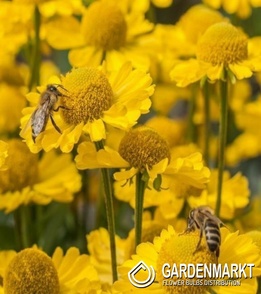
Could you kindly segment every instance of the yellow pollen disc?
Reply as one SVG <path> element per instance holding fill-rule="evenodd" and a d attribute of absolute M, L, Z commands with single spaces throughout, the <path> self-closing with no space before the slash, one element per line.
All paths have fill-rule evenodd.
<path fill-rule="evenodd" d="M 194 232 L 186 234 L 178 235 L 174 235 L 163 243 L 159 252 L 157 264 L 157 274 L 159 283 L 165 289 L 167 293 L 176 294 L 204 294 L 208 287 L 204 285 L 196 285 L 197 277 L 189 279 L 191 285 L 186 285 L 187 278 L 182 275 L 182 277 L 178 277 L 175 275 L 171 278 L 168 279 L 169 281 L 184 280 L 184 285 L 175 285 L 177 286 L 169 285 L 163 285 L 162 281 L 166 279 L 163 275 L 162 270 L 164 264 L 167 263 L 171 266 L 176 263 L 178 274 L 179 272 L 179 264 L 193 264 L 195 265 L 199 263 L 204 264 L 212 264 L 217 262 L 216 254 L 209 251 L 204 236 L 203 237 L 199 249 L 195 252 L 199 239 L 199 232 Z"/>
<path fill-rule="evenodd" d="M 6 270 L 4 280 L 4 293 L 7 294 L 47 294 L 58 294 L 60 291 L 58 274 L 50 257 L 40 250 L 30 248 L 23 250 L 14 257 L 11 261 Z"/>
<path fill-rule="evenodd" d="M 105 1 L 97 1 L 91 5 L 87 10 L 83 18 L 82 23 L 82 30 L 83 34 L 88 45 L 91 45 L 104 50 L 104 51 L 109 50 L 115 49 L 117 50 L 125 44 L 126 40 L 127 25 L 123 14 L 119 8 L 115 5 L 110 4 Z"/>
<path fill-rule="evenodd" d="M 6 160 L 6 165 L 7 163 L 8 169 L 6 170 L 0 171 L 0 193 L 4 193 L 8 191 L 14 192 L 12 191 L 20 190 L 27 186 L 33 185 L 37 181 L 38 175 L 38 157 L 36 154 L 32 154 L 28 148 L 26 144 L 19 140 L 13 139 L 8 142 L 8 156 Z"/>
<path fill-rule="evenodd" d="M 216 65 L 224 64 L 225 65 L 231 64 L 243 61 L 248 58 L 247 43 L 248 43 L 246 35 L 231 24 L 222 22 L 223 23 L 217 23 L 211 26 L 207 29 L 205 33 L 200 39 L 198 43 L 197 50 L 197 59 Z"/>
<path fill-rule="evenodd" d="M 62 77 L 62 82 L 63 86 L 67 91 L 61 100 L 61 104 L 66 108 L 61 112 L 65 121 L 69 124 L 77 125 L 82 122 L 86 123 L 86 122 L 101 118 L 104 111 L 109 109 L 111 105 L 113 97 L 113 91 L 106 76 L 102 72 L 95 68 L 87 67 L 73 69 L 71 72 L 67 73 L 65 77 Z"/>
<path fill-rule="evenodd" d="M 122 157 L 133 167 L 137 168 L 142 171 L 147 167 L 151 169 L 153 165 L 157 164 L 157 163 L 166 158 L 170 158 L 170 152 L 168 144 L 157 132 L 152 129 L 145 127 L 140 127 L 135 129 L 128 132 L 123 138 L 120 144 L 119 148 L 119 152 Z"/>

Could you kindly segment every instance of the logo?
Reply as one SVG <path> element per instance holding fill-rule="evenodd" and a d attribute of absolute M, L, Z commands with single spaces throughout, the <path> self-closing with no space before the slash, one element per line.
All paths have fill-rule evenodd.
<path fill-rule="evenodd" d="M 140 261 L 139 263 L 128 272 L 128 277 L 132 285 L 138 288 L 145 288 L 149 286 L 154 282 L 156 274 L 154 269 L 152 266 L 148 267 L 143 261 Z M 137 280 L 135 276 L 140 270 L 147 271 L 148 273 L 148 277 L 144 280 Z"/>

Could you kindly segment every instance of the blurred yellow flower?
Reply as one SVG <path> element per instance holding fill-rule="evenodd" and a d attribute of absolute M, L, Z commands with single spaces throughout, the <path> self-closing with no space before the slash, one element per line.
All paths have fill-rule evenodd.
<path fill-rule="evenodd" d="M 119 69 L 124 62 L 128 61 L 132 61 L 134 67 L 148 71 L 150 64 L 149 53 L 154 54 L 152 47 L 145 42 L 146 36 L 153 28 L 153 24 L 146 20 L 143 12 L 131 9 L 130 5 L 127 1 L 103 0 L 99 1 L 95 1 L 86 9 L 80 22 L 75 18 L 68 18 L 64 21 L 58 23 L 54 20 L 48 24 L 46 36 L 47 40 L 51 46 L 57 49 L 67 49 L 72 48 L 69 54 L 69 60 L 72 65 L 77 67 L 88 66 L 99 66 L 105 58 L 109 71 Z"/>
<path fill-rule="evenodd" d="M 261 154 L 261 131 L 259 127 L 257 127 L 260 121 L 261 117 L 261 95 L 254 101 L 249 102 L 244 104 L 235 114 L 235 120 L 237 128 L 243 132 L 236 137 L 234 141 L 227 147 L 226 152 L 226 159 L 228 164 L 233 166 L 249 158 L 253 158 Z"/>
<path fill-rule="evenodd" d="M 247 178 L 240 173 L 238 173 L 231 177 L 228 171 L 225 171 L 223 177 L 222 203 L 220 212 L 220 216 L 222 219 L 231 220 L 237 216 L 238 210 L 246 207 L 249 203 L 250 191 L 248 186 L 248 182 Z M 209 206 L 214 209 L 215 209 L 217 193 L 217 180 L 218 174 L 217 170 L 212 170 L 210 178 L 210 182 L 208 183 L 207 188 L 203 191 L 199 197 L 194 197 L 192 196 L 188 198 L 189 205 L 193 208 L 198 206 L 205 205 Z"/>
<path fill-rule="evenodd" d="M 88 251 L 90 255 L 90 262 L 97 271 L 99 276 L 99 278 L 102 284 L 107 284 L 111 285 L 112 281 L 111 267 L 110 248 L 109 233 L 105 228 L 101 228 L 98 230 L 94 230 L 86 236 L 87 241 Z M 117 264 L 120 265 L 125 261 L 125 250 L 126 240 L 122 239 L 118 236 L 115 236 L 116 248 L 117 260 Z"/>
<path fill-rule="evenodd" d="M 172 78 L 177 84 L 179 86 L 184 87 L 202 79 L 208 79 L 212 82 L 220 79 L 224 79 L 224 71 L 227 71 L 229 79 L 234 83 L 238 79 L 242 79 L 251 77 L 254 71 L 260 71 L 261 67 L 261 55 L 257 57 L 256 55 L 248 50 L 248 40 L 246 35 L 239 29 L 228 23 L 222 22 L 211 25 L 205 32 L 199 40 L 197 46 L 197 59 L 190 59 L 187 61 L 181 62 L 174 67 L 170 73 Z"/>
<path fill-rule="evenodd" d="M 16 131 L 19 126 L 22 113 L 21 115 L 22 110 L 26 105 L 26 101 L 25 97 L 21 92 L 21 90 L 17 87 L 10 86 L 4 83 L 0 83 L 0 95 L 1 99 L 0 110 L 0 131 L 2 134 L 6 133 L 10 133 Z"/>
<path fill-rule="evenodd" d="M 65 255 L 59 246 L 55 251 L 51 258 L 42 251 L 36 248 L 28 248 L 23 250 L 18 253 L 14 251 L 0 251 L 0 258 L 1 263 L 0 276 L 3 280 L 3 285 L 1 282 L 0 290 L 5 291 L 2 293 L 25 293 L 29 294 L 38 293 L 69 294 L 69 293 L 86 294 L 90 294 L 94 291 L 101 291 L 101 288 L 98 276 L 96 271 L 90 263 L 89 256 L 83 254 L 81 255 L 78 249 L 74 247 L 69 248 Z"/>
<path fill-rule="evenodd" d="M 31 153 L 26 145 L 18 139 L 14 139 L 8 142 L 8 156 L 6 162 L 8 169 L 0 172 L 0 209 L 3 209 L 7 213 L 11 212 L 21 205 L 27 205 L 32 202 L 42 205 L 46 205 L 52 201 L 65 202 L 69 202 L 73 200 L 73 193 L 77 192 L 81 187 L 81 178 L 76 169 L 70 155 L 56 155 L 55 152 L 45 153 L 39 161 L 37 155 Z"/>
<path fill-rule="evenodd" d="M 151 128 L 156 130 L 168 143 L 170 147 L 170 148 L 181 144 L 184 142 L 185 130 L 185 122 L 180 119 L 171 119 L 165 116 L 161 116 L 157 115 L 159 116 L 155 116 L 150 119 L 146 121 L 145 125 Z"/>
<path fill-rule="evenodd" d="M 119 267 L 120 279 L 114 283 L 113 288 L 117 293 L 196 293 L 213 293 L 210 291 L 215 291 L 215 293 L 225 293 L 224 290 L 228 293 L 238 293 L 239 287 L 226 286 L 225 289 L 220 286 L 192 285 L 186 285 L 165 286 L 162 282 L 164 278 L 162 272 L 162 267 L 164 263 L 173 264 L 177 264 L 177 267 L 181 263 L 189 264 L 206 263 L 216 263 L 217 261 L 215 254 L 211 253 L 207 246 L 205 238 L 202 239 L 200 249 L 195 252 L 199 237 L 199 232 L 195 232 L 187 234 L 178 235 L 170 225 L 167 230 L 163 230 L 160 237 L 156 237 L 153 243 L 141 243 L 137 248 L 136 254 L 130 259 L 125 262 Z M 261 274 L 260 261 L 260 252 L 258 248 L 253 242 L 251 238 L 245 235 L 239 235 L 238 232 L 234 233 L 229 233 L 227 229 L 221 228 L 221 237 L 220 256 L 218 262 L 223 265 L 227 263 L 228 267 L 232 263 L 254 263 L 253 275 L 252 279 L 241 278 L 240 290 L 245 293 L 256 293 L 257 289 L 257 284 L 256 277 Z M 130 282 L 128 276 L 128 272 L 142 260 L 146 264 L 152 266 L 156 272 L 156 279 L 148 288 L 136 288 Z M 147 271 L 139 271 L 135 276 L 137 280 L 144 281 L 147 277 Z M 174 275 L 173 280 L 178 279 Z"/>
<path fill-rule="evenodd" d="M 7 169 L 8 167 L 6 163 L 7 163 L 8 151 L 8 144 L 5 142 L 1 140 L 0 141 L 0 171 Z"/>
<path fill-rule="evenodd" d="M 33 14 L 33 7 L 29 7 L 20 3 L 16 3 L 13 1 L 0 1 L 0 43 L 5 45 L 1 46 L 0 55 L 2 57 L 7 57 L 13 56 L 18 53 L 21 47 L 27 43 L 31 29 L 32 20 Z M 1 62 L 6 59 L 1 58 Z"/>
<path fill-rule="evenodd" d="M 149 10 L 151 4 L 152 4 L 157 7 L 162 8 L 166 8 L 170 6 L 173 2 L 173 0 L 127 0 L 130 2 L 131 6 L 132 9 L 135 10 L 139 11 L 146 12 Z"/>
<path fill-rule="evenodd" d="M 29 127 L 26 131 L 26 125 L 36 107 L 25 108 L 23 112 L 24 116 L 21 121 L 22 127 L 21 135 L 26 139 L 26 142 L 32 152 L 37 152 L 42 149 L 49 151 L 50 149 L 60 147 L 63 152 L 70 152 L 75 144 L 79 141 L 80 136 L 84 133 L 90 136 L 91 141 L 96 142 L 106 138 L 106 126 L 110 125 L 116 128 L 127 130 L 136 124 L 140 115 L 148 112 L 151 105 L 150 97 L 154 90 L 154 86 L 151 85 L 152 81 L 151 77 L 139 70 L 133 70 L 130 63 L 125 63 L 120 70 L 109 74 L 98 68 L 86 67 L 75 69 L 63 76 L 59 79 L 54 77 L 49 83 L 54 84 L 62 84 L 66 91 L 60 88 L 64 96 L 60 100 L 60 105 L 66 108 L 54 114 L 54 119 L 56 123 L 62 131 L 62 134 L 58 133 L 51 123 L 47 124 L 46 130 L 37 137 L 34 145 Z M 35 106 L 39 100 L 40 93 L 29 93 L 27 97 Z M 45 91 L 46 88 L 42 87 L 41 92 Z"/>
<path fill-rule="evenodd" d="M 197 43 L 200 38 L 210 26 L 216 23 L 224 22 L 228 22 L 228 19 L 224 17 L 221 13 L 210 8 L 202 4 L 197 4 L 199 5 L 194 5 L 187 10 L 181 17 L 179 21 L 177 22 L 176 26 L 181 29 L 188 42 L 189 41 L 196 52 L 196 47 L 195 47 Z M 191 48 L 188 49 L 191 50 Z"/>
<path fill-rule="evenodd" d="M 220 9 L 222 7 L 227 13 L 231 14 L 235 14 L 239 17 L 245 19 L 243 18 L 247 18 L 251 15 L 252 11 L 252 8 L 259 7 L 261 6 L 261 1 L 259 0 L 203 0 L 203 2 L 212 7 L 216 9 Z"/>

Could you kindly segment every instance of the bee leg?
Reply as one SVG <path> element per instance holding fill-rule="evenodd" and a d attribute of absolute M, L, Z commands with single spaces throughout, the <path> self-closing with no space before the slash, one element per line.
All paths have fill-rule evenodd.
<path fill-rule="evenodd" d="M 189 233 L 193 231 L 193 229 L 189 228 L 186 229 L 182 232 L 177 235 L 183 235 Z"/>
<path fill-rule="evenodd" d="M 50 117 L 50 118 L 53 125 L 56 130 L 57 130 L 61 135 L 62 133 L 60 129 L 56 124 L 51 114 Z"/>
<path fill-rule="evenodd" d="M 56 112 L 61 108 L 62 109 L 68 110 L 72 110 L 64 106 L 59 105 L 61 106 L 59 106 L 55 109 L 52 110 Z"/>
<path fill-rule="evenodd" d="M 200 237 L 196 248 L 193 254 L 199 249 L 203 235 L 203 229 L 200 229 Z"/>

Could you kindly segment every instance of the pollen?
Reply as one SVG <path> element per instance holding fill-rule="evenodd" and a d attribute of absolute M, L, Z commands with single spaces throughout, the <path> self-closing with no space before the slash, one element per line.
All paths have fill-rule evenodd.
<path fill-rule="evenodd" d="M 112 5 L 107 2 L 109 1 L 98 1 L 94 3 L 87 9 L 82 21 L 82 31 L 86 41 L 87 45 L 94 46 L 105 51 L 109 50 L 118 49 L 124 45 L 126 41 L 127 25 L 124 16 L 122 12 L 116 5 Z"/>
<path fill-rule="evenodd" d="M 50 257 L 43 252 L 37 249 L 29 248 L 30 249 L 25 249 L 18 253 L 11 261 L 6 270 L 4 278 L 4 293 L 9 294 L 36 294 L 58 294 L 60 290 L 58 274 L 52 261 Z"/>
<path fill-rule="evenodd" d="M 122 157 L 133 167 L 137 168 L 141 171 L 144 171 L 147 166 L 150 170 L 153 165 L 157 164 L 162 160 L 166 158 L 170 159 L 170 152 L 168 144 L 155 130 L 145 127 L 139 127 L 135 129 L 128 132 L 123 138 L 120 144 L 119 148 L 119 152 Z"/>
<path fill-rule="evenodd" d="M 237 63 L 247 59 L 248 55 L 248 49 L 247 51 L 248 41 L 246 35 L 241 31 L 232 25 L 228 23 L 223 22 L 214 24 L 207 29 L 205 33 L 200 39 L 197 48 L 197 59 L 213 64 L 212 65 L 226 65 Z"/>
<path fill-rule="evenodd" d="M 86 67 L 74 69 L 63 77 L 62 78 L 62 83 L 64 87 L 68 92 L 61 100 L 61 104 L 65 107 L 61 113 L 66 123 L 76 125 L 82 122 L 86 123 L 102 117 L 104 111 L 109 109 L 112 103 L 113 93 L 111 86 L 105 74 L 96 68 Z"/>
<path fill-rule="evenodd" d="M 38 158 L 36 154 L 32 154 L 25 143 L 17 139 L 13 139 L 8 142 L 8 156 L 6 159 L 6 163 L 7 169 L 0 171 L 0 193 L 4 193 L 8 191 L 12 192 L 17 190 L 21 190 L 26 187 L 32 185 L 37 182 L 38 176 Z"/>
<path fill-rule="evenodd" d="M 200 246 L 197 251 L 196 249 L 199 239 L 199 232 L 191 232 L 191 233 L 179 235 L 174 235 L 163 243 L 159 252 L 157 266 L 157 270 L 159 283 L 165 289 L 167 293 L 176 294 L 201 294 L 205 293 L 208 287 L 205 285 L 197 285 L 197 278 L 189 278 L 189 285 L 186 285 L 186 278 L 183 274 L 182 278 L 175 275 L 168 280 L 173 280 L 174 283 L 177 280 L 184 280 L 184 285 L 176 285 L 174 288 L 173 285 L 165 285 L 161 282 L 166 278 L 163 276 L 162 269 L 164 264 L 167 263 L 171 265 L 175 264 L 177 265 L 177 269 L 179 272 L 179 264 L 193 264 L 195 265 L 199 263 L 208 264 L 216 263 L 217 259 L 215 253 L 209 252 L 205 239 L 203 237 Z"/>

